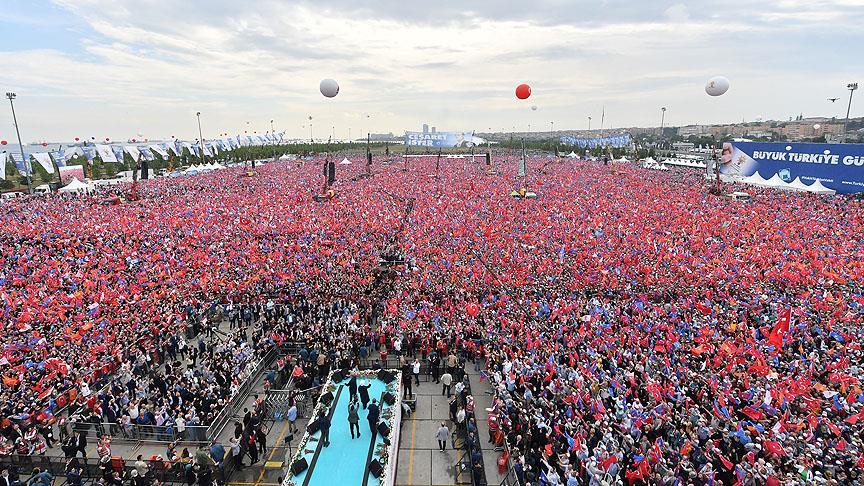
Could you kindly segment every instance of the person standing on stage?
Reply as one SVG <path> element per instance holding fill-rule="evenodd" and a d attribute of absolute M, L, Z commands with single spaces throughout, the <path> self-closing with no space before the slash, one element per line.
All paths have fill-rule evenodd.
<path fill-rule="evenodd" d="M 352 399 L 348 407 L 348 415 L 349 429 L 353 440 L 355 437 L 355 428 L 356 430 L 356 438 L 360 438 L 359 417 L 359 404 L 356 399 Z"/>

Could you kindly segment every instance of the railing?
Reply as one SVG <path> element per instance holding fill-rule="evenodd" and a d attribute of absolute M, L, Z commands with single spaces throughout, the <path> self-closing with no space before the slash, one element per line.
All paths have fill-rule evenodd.
<path fill-rule="evenodd" d="M 72 432 L 78 432 L 88 438 L 88 442 L 92 443 L 101 436 L 110 435 L 113 441 L 153 442 L 164 443 L 172 442 L 179 439 L 186 443 L 205 443 L 209 440 L 207 436 L 208 426 L 187 426 L 182 433 L 178 432 L 175 426 L 159 426 L 132 424 L 106 423 L 72 422 Z"/>
<path fill-rule="evenodd" d="M 256 382 L 263 375 L 264 371 L 276 362 L 278 355 L 277 348 L 271 348 L 255 366 L 249 376 L 237 391 L 234 396 L 213 421 L 210 425 L 206 433 L 207 439 L 214 439 L 219 436 L 224 428 L 230 421 L 238 411 L 242 410 L 244 404 Z"/>
<path fill-rule="evenodd" d="M 67 465 L 70 460 L 64 457 L 56 456 L 32 456 L 10 455 L 0 457 L 0 469 L 9 469 L 12 480 L 17 473 L 20 483 L 26 483 L 33 468 L 39 468 L 42 472 L 47 472 L 56 478 L 68 475 Z M 82 482 L 88 482 L 104 478 L 106 473 L 118 472 L 122 478 L 127 477 L 134 468 L 135 460 L 125 460 L 115 457 L 106 463 L 102 463 L 98 457 L 90 458 L 77 458 L 78 470 Z M 152 481 L 157 480 L 165 484 L 176 484 L 181 485 L 186 483 L 185 462 L 180 461 L 152 460 L 144 460 L 147 467 L 146 477 Z M 227 470 L 214 466 L 202 466 L 211 472 L 213 479 L 223 485 L 225 478 L 231 472 L 231 465 L 226 465 Z"/>

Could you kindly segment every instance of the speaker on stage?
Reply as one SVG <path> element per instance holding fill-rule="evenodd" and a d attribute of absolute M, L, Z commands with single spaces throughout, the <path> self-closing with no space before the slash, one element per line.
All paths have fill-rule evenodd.
<path fill-rule="evenodd" d="M 380 422 L 377 427 L 378 433 L 383 437 L 388 437 L 390 432 L 389 426 L 385 423 L 384 422 Z"/>
<path fill-rule="evenodd" d="M 332 393 L 328 392 L 321 396 L 321 401 L 325 406 L 329 406 L 333 401 L 334 397 Z"/>
<path fill-rule="evenodd" d="M 332 379 L 334 383 L 336 383 L 340 382 L 345 379 L 345 375 L 344 370 L 335 370 L 332 376 Z"/>
<path fill-rule="evenodd" d="M 317 433 L 320 429 L 320 425 L 318 420 L 317 419 L 315 420 L 310 422 L 307 426 L 307 433 L 310 435 Z"/>
<path fill-rule="evenodd" d="M 395 402 L 395 396 L 391 393 L 387 392 L 386 391 L 382 397 L 382 401 L 386 403 L 388 405 L 393 405 Z"/>
<path fill-rule="evenodd" d="M 380 478 L 383 473 L 383 468 L 381 464 L 378 459 L 373 459 L 369 466 L 370 471 L 375 478 Z"/>
<path fill-rule="evenodd" d="M 305 458 L 301 457 L 301 458 L 294 462 L 291 466 L 291 471 L 293 476 L 297 476 L 303 472 L 308 468 L 308 463 Z"/>

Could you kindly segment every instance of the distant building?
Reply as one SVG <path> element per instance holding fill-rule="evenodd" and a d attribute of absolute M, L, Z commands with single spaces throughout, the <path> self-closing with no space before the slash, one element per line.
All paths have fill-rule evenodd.
<path fill-rule="evenodd" d="M 702 135 L 706 133 L 706 127 L 701 125 L 692 125 L 684 127 L 678 127 L 678 135 L 683 137 L 696 136 Z"/>
<path fill-rule="evenodd" d="M 434 126 L 432 127 L 431 128 L 431 133 L 436 133 L 436 127 Z"/>
<path fill-rule="evenodd" d="M 429 132 L 429 128 L 428 124 L 423 124 L 422 127 L 422 131 L 423 133 L 427 133 Z"/>

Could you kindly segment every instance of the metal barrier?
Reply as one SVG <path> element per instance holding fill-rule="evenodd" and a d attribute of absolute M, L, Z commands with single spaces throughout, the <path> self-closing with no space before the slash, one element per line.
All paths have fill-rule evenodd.
<path fill-rule="evenodd" d="M 168 443 L 179 439 L 185 443 L 208 443 L 208 426 L 186 426 L 185 430 L 181 433 L 176 430 L 176 426 L 157 426 L 133 424 L 105 423 L 71 422 L 73 432 L 78 432 L 88 438 L 88 442 L 93 442 L 100 437 L 107 435 L 112 437 L 112 441 L 151 442 Z"/>
<path fill-rule="evenodd" d="M 229 402 L 217 416 L 210 425 L 206 433 L 207 439 L 214 439 L 219 436 L 224 428 L 231 420 L 238 411 L 242 410 L 243 406 L 256 382 L 262 376 L 265 371 L 275 363 L 278 357 L 278 351 L 275 347 L 268 351 L 255 366 L 249 376 L 244 382 Z"/>
<path fill-rule="evenodd" d="M 16 476 L 20 482 L 26 484 L 31 475 L 34 468 L 38 468 L 43 472 L 47 472 L 55 478 L 67 476 L 70 471 L 66 469 L 70 459 L 65 457 L 55 456 L 32 456 L 9 455 L 0 457 L 0 469 L 8 469 L 10 473 L 10 479 L 14 480 Z M 106 462 L 102 462 L 97 456 L 90 458 L 76 458 L 80 477 L 83 482 L 89 482 L 112 476 L 113 472 L 118 472 L 121 478 L 128 477 L 130 472 L 135 468 L 133 460 L 127 460 L 117 457 L 113 457 Z M 175 484 L 182 485 L 186 483 L 186 475 L 185 468 L 187 462 L 158 460 L 144 460 L 147 467 L 146 477 L 167 484 Z M 232 471 L 212 466 L 203 466 L 212 476 L 214 480 L 222 484 L 227 476 Z"/>

